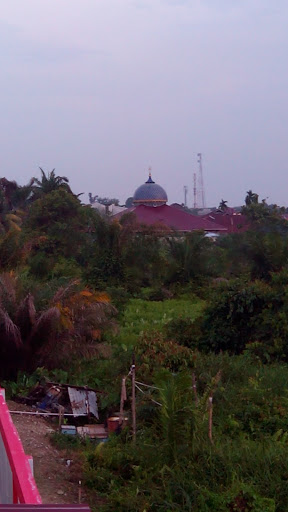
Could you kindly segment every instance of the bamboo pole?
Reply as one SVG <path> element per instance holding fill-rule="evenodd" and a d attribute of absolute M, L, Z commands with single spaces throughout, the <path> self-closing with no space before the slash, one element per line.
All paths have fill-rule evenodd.
<path fill-rule="evenodd" d="M 29 411 L 23 411 L 9 410 L 9 413 L 12 414 L 28 415 L 43 416 L 55 416 L 59 417 L 59 413 L 52 413 L 39 411 L 35 412 Z M 68 417 L 81 417 L 86 416 L 86 414 L 78 414 L 76 415 L 72 413 L 64 413 L 63 416 Z"/>
<path fill-rule="evenodd" d="M 64 411 L 64 407 L 60 405 L 59 406 L 59 422 L 58 426 L 59 432 L 61 432 L 61 428 L 63 419 Z"/>
<path fill-rule="evenodd" d="M 79 480 L 78 493 L 78 503 L 81 504 L 82 500 L 82 484 L 81 480 Z"/>
<path fill-rule="evenodd" d="M 213 396 L 210 396 L 208 400 L 208 405 L 209 411 L 208 409 L 209 418 L 208 435 L 211 443 L 213 444 L 212 430 L 213 420 Z"/>
<path fill-rule="evenodd" d="M 196 379 L 194 371 L 192 374 L 192 385 L 194 394 L 195 402 L 196 406 L 198 406 L 198 397 L 197 392 Z"/>
<path fill-rule="evenodd" d="M 135 354 L 133 353 L 132 363 L 131 370 L 132 390 L 132 431 L 133 441 L 135 444 L 136 440 L 136 395 L 135 376 Z"/>
<path fill-rule="evenodd" d="M 124 376 L 122 379 L 121 390 L 120 409 L 120 425 L 122 425 L 124 420 L 124 402 L 125 402 L 127 398 L 126 393 L 126 379 Z"/>

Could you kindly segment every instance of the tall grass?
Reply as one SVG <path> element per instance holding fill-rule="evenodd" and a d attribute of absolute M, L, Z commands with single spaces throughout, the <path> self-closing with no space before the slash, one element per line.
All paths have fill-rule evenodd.
<path fill-rule="evenodd" d="M 162 330 L 163 326 L 172 320 L 180 317 L 194 319 L 201 314 L 205 302 L 199 299 L 180 298 L 163 301 L 164 302 L 149 301 L 141 299 L 131 299 L 124 312 L 121 322 L 120 332 L 115 339 L 116 343 L 127 345 L 135 345 L 139 336 L 146 331 L 158 330 Z"/>

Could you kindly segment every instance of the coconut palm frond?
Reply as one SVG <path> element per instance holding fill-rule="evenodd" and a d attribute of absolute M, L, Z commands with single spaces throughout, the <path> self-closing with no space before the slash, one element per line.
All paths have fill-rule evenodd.
<path fill-rule="evenodd" d="M 100 303 L 94 303 L 85 308 L 81 308 L 77 311 L 74 311 L 75 325 L 75 330 L 79 336 L 88 339 L 100 339 L 102 333 L 105 329 L 109 329 L 113 333 L 117 333 L 117 324 L 113 317 L 117 312 L 116 308 L 110 304 Z M 97 336 L 95 336 L 95 331 L 99 332 Z"/>
<path fill-rule="evenodd" d="M 7 312 L 3 309 L 1 307 L 0 312 L 0 323 L 2 324 L 2 328 L 5 334 L 5 340 L 3 340 L 9 342 L 7 343 L 12 343 L 15 347 L 19 348 L 22 344 L 22 340 L 20 332 L 18 327 L 14 323 Z"/>
<path fill-rule="evenodd" d="M 63 185 L 63 181 L 65 183 L 69 183 L 69 179 L 65 176 L 60 176 L 62 177 L 57 176 L 56 178 L 55 176 L 55 180 L 57 184 L 62 185 Z"/>
<path fill-rule="evenodd" d="M 71 293 L 75 291 L 74 288 L 80 284 L 79 278 L 71 281 L 68 285 L 64 287 L 60 287 L 52 298 L 51 300 L 51 304 L 56 304 L 60 302 L 65 298 Z"/>
<path fill-rule="evenodd" d="M 16 300 L 16 279 L 14 275 L 14 274 L 6 272 L 7 273 L 2 273 L 0 276 L 0 292 L 1 302 L 4 306 L 6 310 L 10 307 L 8 306 L 14 305 Z"/>
<path fill-rule="evenodd" d="M 36 314 L 36 309 L 34 303 L 34 297 L 29 293 L 26 297 L 25 302 L 27 306 L 27 313 L 29 317 L 32 324 L 36 323 L 35 322 Z"/>
<path fill-rule="evenodd" d="M 31 331 L 36 320 L 36 311 L 34 303 L 34 298 L 30 292 L 24 299 L 18 308 L 15 315 L 17 324 L 21 332 L 23 339 L 27 337 Z"/>
<path fill-rule="evenodd" d="M 56 335 L 57 330 L 58 326 L 58 322 L 60 318 L 60 310 L 56 307 L 52 307 L 42 313 L 37 320 L 34 325 L 30 335 L 26 341 L 27 348 L 32 349 L 37 351 L 43 344 L 45 344 L 50 337 Z"/>
<path fill-rule="evenodd" d="M 71 343 L 67 344 L 66 354 L 69 353 L 75 358 L 88 360 L 91 359 L 99 359 L 101 358 L 106 359 L 110 359 L 112 350 L 110 346 L 104 343 L 99 343 L 95 344 L 79 342 L 77 343 Z"/>
<path fill-rule="evenodd" d="M 66 176 L 56 176 L 54 169 L 46 174 L 44 170 L 40 166 L 41 175 L 41 179 L 34 178 L 34 183 L 33 188 L 34 192 L 39 198 L 39 194 L 48 193 L 60 189 L 64 189 L 69 192 L 71 192 L 70 186 L 68 185 L 69 181 Z"/>

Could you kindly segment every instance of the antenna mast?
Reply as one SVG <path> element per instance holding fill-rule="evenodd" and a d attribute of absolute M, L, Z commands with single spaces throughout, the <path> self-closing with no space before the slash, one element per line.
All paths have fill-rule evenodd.
<path fill-rule="evenodd" d="M 205 203 L 205 193 L 203 176 L 202 161 L 202 153 L 198 153 L 197 155 L 198 159 L 199 169 L 199 185 L 200 191 L 199 189 L 200 201 L 201 205 L 198 205 L 202 208 L 205 208 L 206 204 Z"/>
<path fill-rule="evenodd" d="M 186 208 L 187 206 L 187 200 L 188 186 L 186 185 L 184 185 L 184 204 Z"/>
<path fill-rule="evenodd" d="M 195 172 L 193 175 L 193 189 L 194 203 L 194 207 L 196 210 L 197 206 L 197 177 Z"/>

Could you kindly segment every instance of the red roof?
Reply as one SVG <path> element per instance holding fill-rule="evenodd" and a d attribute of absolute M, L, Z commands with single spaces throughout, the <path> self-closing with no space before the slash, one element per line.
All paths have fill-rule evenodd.
<path fill-rule="evenodd" d="M 131 212 L 131 213 L 135 214 L 138 223 L 148 225 L 160 224 L 177 231 L 187 231 L 202 230 L 208 232 L 221 232 L 226 233 L 227 229 L 225 226 L 216 224 L 216 223 L 200 216 L 196 216 L 180 210 L 177 208 L 171 206 L 165 205 L 155 207 L 140 205 L 125 210 L 113 216 L 113 218 L 120 218 L 124 215 Z"/>
<path fill-rule="evenodd" d="M 249 222 L 246 216 L 240 213 L 236 213 L 232 208 L 229 208 L 229 211 L 222 212 L 220 211 L 214 211 L 207 214 L 202 217 L 204 219 L 213 223 L 223 226 L 227 229 L 228 233 L 232 233 L 243 232 L 248 230 L 250 226 Z"/>

